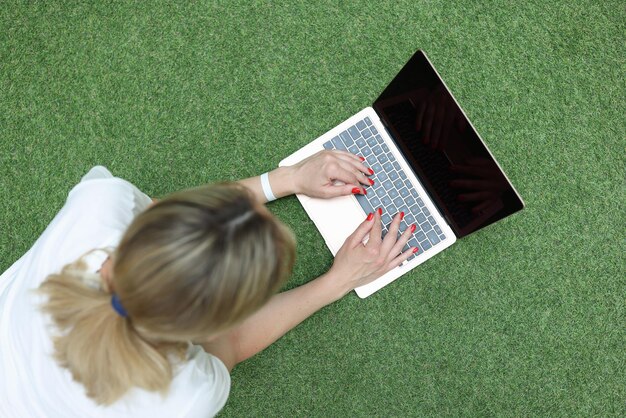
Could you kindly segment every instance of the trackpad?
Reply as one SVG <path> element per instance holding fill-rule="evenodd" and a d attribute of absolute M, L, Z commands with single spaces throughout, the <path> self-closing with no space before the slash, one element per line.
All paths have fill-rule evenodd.
<path fill-rule="evenodd" d="M 330 199 L 323 199 L 311 198 L 299 195 L 298 197 L 309 216 L 313 221 L 321 233 L 333 255 L 338 251 L 345 241 L 363 221 L 365 217 L 361 208 L 353 196 L 346 196 Z"/>

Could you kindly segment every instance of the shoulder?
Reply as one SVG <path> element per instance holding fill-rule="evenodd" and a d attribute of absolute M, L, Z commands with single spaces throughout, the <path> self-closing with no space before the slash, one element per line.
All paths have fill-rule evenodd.
<path fill-rule="evenodd" d="M 187 361 L 179 367 L 172 382 L 169 393 L 169 397 L 186 399 L 185 403 L 189 409 L 185 414 L 181 412 L 181 416 L 211 416 L 217 414 L 224 406 L 229 396 L 231 381 L 229 373 L 225 365 L 216 357 L 204 351 L 201 346 L 190 344 L 187 354 Z"/>
<path fill-rule="evenodd" d="M 128 181 L 114 176 L 105 167 L 97 166 L 91 169 L 69 193 L 65 203 L 27 253 L 2 275 L 9 274 L 23 284 L 36 287 L 49 274 L 59 270 L 65 265 L 76 260 L 89 251 L 100 248 L 109 248 L 117 246 L 122 235 L 137 214 L 145 209 L 151 202 L 150 198 Z M 18 280 L 18 275 L 24 280 Z"/>

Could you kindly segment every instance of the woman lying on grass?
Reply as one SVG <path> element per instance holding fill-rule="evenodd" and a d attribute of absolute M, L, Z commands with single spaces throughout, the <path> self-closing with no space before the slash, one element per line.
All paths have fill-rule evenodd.
<path fill-rule="evenodd" d="M 230 388 L 229 372 L 234 366 L 264 349 L 317 310 L 400 265 L 412 252 L 399 253 L 409 238 L 409 229 L 396 240 L 400 214 L 394 218 L 390 232 L 382 240 L 380 211 L 369 215 L 343 245 L 327 273 L 302 286 L 276 294 L 290 274 L 294 260 L 294 235 L 264 207 L 268 187 L 263 188 L 260 176 L 233 183 L 214 184 L 175 193 L 155 203 L 128 182 L 114 177 L 103 167 L 94 167 L 69 194 L 66 204 L 30 250 L 0 277 L 0 337 L 2 345 L 0 416 L 150 416 L 208 416 L 216 414 L 225 404 Z M 280 168 L 269 173 L 270 192 L 279 197 L 294 193 L 327 198 L 365 191 L 370 171 L 357 156 L 342 151 L 324 151 L 292 167 Z"/>

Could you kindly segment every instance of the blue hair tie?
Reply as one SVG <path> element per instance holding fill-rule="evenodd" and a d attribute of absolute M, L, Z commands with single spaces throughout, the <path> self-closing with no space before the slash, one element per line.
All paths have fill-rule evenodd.
<path fill-rule="evenodd" d="M 121 317 L 125 318 L 129 317 L 126 311 L 122 305 L 117 294 L 113 293 L 111 297 L 111 304 L 113 308 Z"/>

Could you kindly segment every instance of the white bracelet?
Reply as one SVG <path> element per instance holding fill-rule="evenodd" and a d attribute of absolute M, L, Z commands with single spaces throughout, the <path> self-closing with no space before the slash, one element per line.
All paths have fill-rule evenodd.
<path fill-rule="evenodd" d="M 270 185 L 269 178 L 269 173 L 267 172 L 260 176 L 262 188 L 265 196 L 268 202 L 273 201 L 277 199 L 273 193 Z"/>

